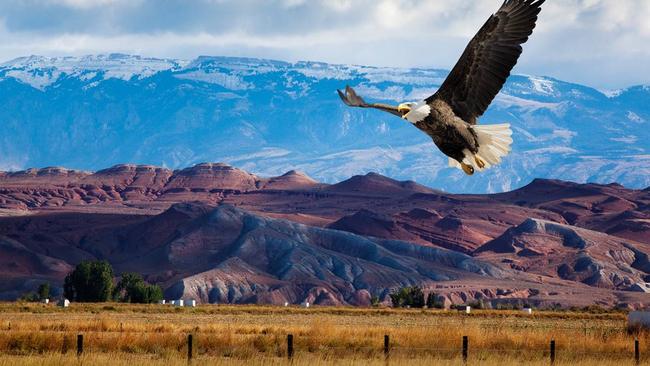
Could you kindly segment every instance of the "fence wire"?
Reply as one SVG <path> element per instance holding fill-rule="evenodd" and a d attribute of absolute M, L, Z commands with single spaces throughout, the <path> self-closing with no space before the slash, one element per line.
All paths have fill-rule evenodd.
<path fill-rule="evenodd" d="M 219 334 L 226 338 L 233 336 L 252 339 L 250 344 L 233 344 L 209 333 L 199 334 L 189 337 L 187 333 L 175 332 L 133 332 L 101 331 L 75 332 L 54 330 L 30 331 L 15 330 L 5 333 L 9 336 L 7 342 L 1 345 L 0 353 L 15 354 L 25 350 L 36 353 L 55 352 L 67 353 L 76 351 L 79 355 L 89 352 L 103 353 L 117 351 L 110 349 L 121 336 L 129 337 L 135 334 L 144 334 L 143 339 L 149 334 L 159 335 L 160 341 L 166 340 L 162 347 L 182 353 L 187 351 L 190 358 L 192 354 L 223 357 L 227 354 L 246 354 L 246 350 L 259 354 L 275 355 L 277 357 L 287 357 L 287 349 L 291 343 L 292 354 L 321 354 L 326 357 L 330 352 L 342 355 L 362 355 L 366 357 L 393 357 L 397 355 L 405 355 L 410 358 L 427 357 L 458 358 L 465 354 L 472 359 L 485 357 L 498 354 L 527 360 L 549 358 L 551 354 L 560 359 L 572 359 L 585 358 L 589 359 L 606 358 L 621 360 L 647 360 L 639 345 L 630 339 L 630 349 L 621 349 L 613 351 L 581 349 L 574 344 L 557 344 L 552 352 L 550 347 L 502 347 L 496 348 L 481 346 L 474 347 L 470 339 L 465 350 L 461 345 L 461 339 L 458 339 L 458 347 L 443 347 L 432 344 L 428 346 L 407 346 L 400 344 L 400 339 L 389 338 L 387 343 L 382 344 L 378 338 L 376 344 L 363 344 L 331 345 L 328 340 L 311 335 L 291 335 L 291 341 L 278 334 Z M 153 344 L 146 348 L 139 348 L 133 345 L 125 350 L 117 348 L 122 353 L 156 354 L 158 344 Z M 46 334 L 44 343 L 36 342 L 33 333 Z M 257 345 L 254 340 L 267 339 L 271 342 Z M 50 335 L 55 335 L 57 339 L 53 342 Z"/>

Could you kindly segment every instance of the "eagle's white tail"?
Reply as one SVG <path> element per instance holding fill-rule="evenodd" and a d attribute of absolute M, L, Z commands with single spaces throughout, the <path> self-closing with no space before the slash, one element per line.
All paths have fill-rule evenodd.
<path fill-rule="evenodd" d="M 479 148 L 477 153 L 473 154 L 466 150 L 465 153 L 464 163 L 471 166 L 476 170 L 481 171 L 493 165 L 500 163 L 501 159 L 507 155 L 510 151 L 512 142 L 510 124 L 506 123 L 505 124 L 483 125 L 476 125 L 471 127 L 477 134 Z M 461 168 L 460 164 L 456 160 L 449 158 L 449 166 Z M 484 164 L 482 168 L 475 157 L 481 160 Z"/>

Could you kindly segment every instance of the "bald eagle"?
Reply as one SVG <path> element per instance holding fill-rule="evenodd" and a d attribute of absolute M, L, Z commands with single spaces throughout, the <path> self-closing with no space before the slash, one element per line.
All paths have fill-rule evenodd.
<path fill-rule="evenodd" d="M 367 108 L 374 108 L 391 113 L 406 120 L 430 136 L 435 144 L 449 159 L 449 166 L 459 168 L 469 175 L 499 163 L 511 150 L 512 134 L 509 124 L 477 125 L 477 120 L 485 111 L 504 84 L 522 52 L 522 45 L 532 33 L 541 7 L 545 0 L 506 0 L 497 12 L 491 16 L 469 43 L 458 61 L 436 93 L 422 101 L 403 103 L 396 106 L 377 103 L 368 104 L 348 85 L 344 92 L 337 90 L 343 102 L 349 106 Z"/>

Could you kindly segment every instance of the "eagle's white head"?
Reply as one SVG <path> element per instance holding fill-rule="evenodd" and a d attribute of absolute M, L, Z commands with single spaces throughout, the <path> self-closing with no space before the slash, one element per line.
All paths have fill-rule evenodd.
<path fill-rule="evenodd" d="M 402 118 L 408 121 L 413 124 L 415 124 L 425 119 L 429 115 L 431 110 L 429 105 L 424 101 L 414 102 L 403 103 L 398 106 L 398 111 L 402 114 Z"/>

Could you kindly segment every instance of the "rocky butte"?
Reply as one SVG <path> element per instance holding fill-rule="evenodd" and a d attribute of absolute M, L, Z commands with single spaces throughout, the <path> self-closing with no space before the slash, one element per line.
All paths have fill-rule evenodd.
<path fill-rule="evenodd" d="M 401 286 L 418 285 L 437 293 L 448 304 L 486 299 L 495 303 L 521 301 L 538 305 L 620 305 L 634 308 L 650 304 L 650 189 L 638 190 L 615 184 L 601 185 L 537 179 L 517 190 L 498 194 L 451 194 L 408 181 L 399 181 L 374 173 L 353 177 L 335 184 L 320 183 L 297 170 L 275 177 L 261 177 L 223 163 L 204 163 L 176 171 L 155 166 L 119 165 L 95 172 L 50 168 L 0 173 L 0 255 L 0 298 L 12 299 L 48 280 L 60 288 L 64 276 L 82 259 L 107 259 L 118 272 L 139 271 L 148 281 L 161 284 L 169 298 L 190 297 L 212 303 L 299 303 L 368 305 L 372 296 L 389 303 L 388 293 Z"/>

